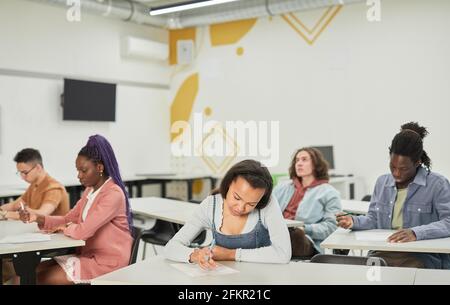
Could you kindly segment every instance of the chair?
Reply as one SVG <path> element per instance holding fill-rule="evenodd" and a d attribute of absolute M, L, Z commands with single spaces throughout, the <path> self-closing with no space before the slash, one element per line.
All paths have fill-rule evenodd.
<path fill-rule="evenodd" d="M 366 201 L 370 202 L 371 200 L 371 195 L 366 195 L 360 200 L 362 201 Z"/>
<path fill-rule="evenodd" d="M 356 265 L 379 266 L 387 266 L 386 262 L 383 258 L 377 257 L 370 257 L 354 256 L 340 255 L 322 254 L 318 254 L 311 258 L 311 263 L 320 263 L 341 264 Z"/>
<path fill-rule="evenodd" d="M 148 243 L 152 244 L 153 249 L 155 254 L 157 254 L 155 245 L 165 246 L 170 239 L 175 235 L 178 229 L 175 224 L 166 221 L 160 220 L 156 220 L 155 225 L 150 229 L 142 231 L 140 238 L 144 243 L 143 258 L 144 260 L 146 256 L 146 244 Z"/>
<path fill-rule="evenodd" d="M 129 265 L 136 263 L 138 252 L 141 236 L 141 229 L 137 227 L 133 226 L 132 228 L 133 230 L 132 234 L 134 239 L 132 245 L 130 258 Z"/>
<path fill-rule="evenodd" d="M 194 247 L 198 247 L 202 244 L 203 244 L 206 238 L 206 230 L 202 230 L 204 231 L 200 232 L 198 236 L 191 242 L 191 246 Z M 188 202 L 199 204 L 202 202 L 197 200 L 192 199 Z"/>

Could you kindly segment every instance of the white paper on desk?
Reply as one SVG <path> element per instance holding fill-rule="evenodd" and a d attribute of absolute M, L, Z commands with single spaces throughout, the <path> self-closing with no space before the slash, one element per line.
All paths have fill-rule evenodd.
<path fill-rule="evenodd" d="M 239 271 L 229 267 L 216 263 L 217 267 L 215 269 L 209 270 L 204 270 L 196 264 L 192 264 L 180 263 L 178 264 L 170 264 L 170 265 L 188 275 L 192 277 L 209 276 L 220 275 L 224 275 L 229 274 L 238 273 Z"/>
<path fill-rule="evenodd" d="M 44 241 L 48 241 L 52 240 L 50 234 L 36 233 L 24 233 L 22 234 L 14 235 L 5 237 L 1 239 L 0 240 L 0 244 L 8 244 L 23 243 L 38 242 Z"/>
<path fill-rule="evenodd" d="M 356 240 L 363 241 L 387 241 L 388 237 L 392 235 L 392 232 L 366 232 L 363 231 L 359 232 L 355 232 L 355 236 Z"/>

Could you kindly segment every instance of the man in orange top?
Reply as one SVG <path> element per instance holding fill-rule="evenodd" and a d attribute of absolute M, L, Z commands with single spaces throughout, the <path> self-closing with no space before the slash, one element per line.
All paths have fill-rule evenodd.
<path fill-rule="evenodd" d="M 64 186 L 60 183 L 48 175 L 43 166 L 42 158 L 38 150 L 30 148 L 26 148 L 17 153 L 14 159 L 17 169 L 17 173 L 25 181 L 30 184 L 26 191 L 16 201 L 0 206 L 0 218 L 14 219 L 18 221 L 19 217 L 18 211 L 21 207 L 21 203 L 29 207 L 34 212 L 40 215 L 46 216 L 51 215 L 65 215 L 69 210 L 69 198 Z"/>
<path fill-rule="evenodd" d="M 37 214 L 44 216 L 53 215 L 65 215 L 69 210 L 69 198 L 64 186 L 60 183 L 48 175 L 43 166 L 42 158 L 38 150 L 30 148 L 26 148 L 17 153 L 14 159 L 17 169 L 17 174 L 25 181 L 30 184 L 26 191 L 16 200 L 10 203 L 0 206 L 0 219 L 6 219 L 19 220 L 20 218 L 18 211 L 21 207 L 21 203 L 29 208 Z M 1 280 L 4 282 L 8 280 L 14 275 L 14 271 L 11 260 L 4 259 L 2 263 L 3 269 L 3 276 Z"/>

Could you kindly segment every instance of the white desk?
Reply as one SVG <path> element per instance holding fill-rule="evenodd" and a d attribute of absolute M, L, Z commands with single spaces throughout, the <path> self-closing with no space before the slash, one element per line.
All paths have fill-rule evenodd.
<path fill-rule="evenodd" d="M 414 285 L 450 285 L 450 270 L 443 270 L 423 269 L 418 269 L 416 273 Z"/>
<path fill-rule="evenodd" d="M 130 198 L 130 203 L 133 213 L 139 214 L 148 217 L 162 220 L 183 225 L 188 221 L 194 212 L 199 206 L 198 204 L 156 197 L 144 197 L 142 198 Z M 303 222 L 294 220 L 285 219 L 286 223 L 288 227 L 297 227 L 303 225 Z"/>
<path fill-rule="evenodd" d="M 408 252 L 437 253 L 450 253 L 450 238 L 446 238 L 425 240 L 403 243 L 390 243 L 386 241 L 372 241 L 358 240 L 354 237 L 356 232 L 339 228 L 321 243 L 321 248 L 336 249 L 349 249 L 372 250 L 385 251 Z M 367 230 L 372 232 L 381 231 L 390 232 L 393 234 L 396 230 Z"/>
<path fill-rule="evenodd" d="M 0 258 L 13 258 L 13 261 L 17 274 L 21 276 L 21 284 L 35 284 L 35 270 L 40 260 L 41 256 L 47 252 L 52 252 L 58 249 L 66 249 L 75 247 L 84 246 L 85 242 L 81 240 L 75 240 L 62 234 L 53 234 L 50 241 L 35 242 L 16 244 L 0 244 Z M 36 223 L 29 224 L 25 224 L 19 221 L 6 220 L 0 221 L 0 239 L 4 237 L 25 233 L 34 232 L 38 232 L 39 230 Z"/>
<path fill-rule="evenodd" d="M 367 215 L 369 208 L 370 204 L 371 203 L 366 201 L 348 200 L 342 199 L 341 202 L 343 211 L 348 212 L 355 214 L 362 215 Z"/>
<path fill-rule="evenodd" d="M 174 268 L 170 265 L 176 263 L 165 259 L 161 256 L 155 256 L 146 260 L 99 277 L 92 281 L 92 285 L 114 285 L 125 284 L 148 285 L 265 285 L 325 284 L 413 284 L 416 269 L 408 268 L 378 267 L 377 272 L 369 266 L 324 264 L 293 262 L 286 264 L 267 264 L 236 262 L 219 262 L 222 264 L 240 271 L 237 273 L 224 275 L 192 277 Z"/>

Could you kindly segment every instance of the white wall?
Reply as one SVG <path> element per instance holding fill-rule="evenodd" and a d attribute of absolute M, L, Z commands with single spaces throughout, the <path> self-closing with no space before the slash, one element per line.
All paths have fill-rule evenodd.
<path fill-rule="evenodd" d="M 0 75 L 0 184 L 18 184 L 20 179 L 14 175 L 16 168 L 12 160 L 16 152 L 25 147 L 34 147 L 40 149 L 47 169 L 54 176 L 61 179 L 76 179 L 74 161 L 79 149 L 86 143 L 88 136 L 97 133 L 104 135 L 110 140 L 116 153 L 123 176 L 132 175 L 138 172 L 160 171 L 169 169 L 169 116 L 168 89 L 155 89 L 151 84 L 169 86 L 169 69 L 167 63 L 163 62 L 122 59 L 120 55 L 120 38 L 125 35 L 137 36 L 164 42 L 168 41 L 167 31 L 100 17 L 84 14 L 80 22 L 67 22 L 65 9 L 21 0 L 1 0 L 0 5 L 0 69 L 27 71 L 19 76 Z M 28 77 L 27 72 L 45 73 L 82 78 L 120 81 L 117 90 L 116 123 L 62 121 L 62 109 L 59 105 L 63 86 L 62 79 Z"/>
<path fill-rule="evenodd" d="M 448 136 L 449 131 L 450 95 L 450 20 L 447 15 L 450 10 L 450 1 L 442 0 L 423 1 L 415 0 L 382 1 L 381 22 L 370 23 L 366 19 L 366 3 L 345 6 L 311 47 L 280 17 L 260 18 L 252 29 L 236 44 L 217 47 L 211 47 L 208 27 L 198 28 L 199 41 L 203 41 L 195 62 L 184 72 L 178 73 L 174 79 L 171 96 L 177 92 L 179 83 L 192 73 L 198 72 L 200 79 L 199 91 L 194 107 L 194 112 L 202 112 L 208 105 L 214 110 L 211 119 L 222 121 L 229 120 L 278 120 L 280 124 L 280 163 L 271 170 L 277 172 L 286 171 L 293 151 L 299 147 L 313 145 L 334 145 L 337 171 L 343 173 L 352 173 L 364 179 L 359 193 L 370 193 L 378 176 L 389 171 L 388 164 L 388 146 L 402 123 L 415 120 L 429 128 L 430 134 L 425 140 L 425 148 L 432 159 L 434 169 L 450 178 L 450 142 Z M 311 11 L 297 14 L 298 17 L 313 24 L 321 12 Z M 239 46 L 245 50 L 243 56 L 236 56 L 236 50 Z"/>

